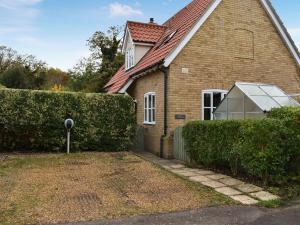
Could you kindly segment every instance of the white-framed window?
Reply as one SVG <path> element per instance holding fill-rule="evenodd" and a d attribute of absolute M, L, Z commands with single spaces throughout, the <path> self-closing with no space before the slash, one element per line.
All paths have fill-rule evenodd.
<path fill-rule="evenodd" d="M 156 94 L 153 92 L 149 92 L 144 95 L 144 124 L 149 124 L 154 125 L 156 122 Z"/>
<path fill-rule="evenodd" d="M 227 90 L 220 90 L 216 89 L 214 90 L 208 90 L 202 91 L 202 120 L 213 120 L 214 118 L 213 116 L 213 112 L 221 102 L 224 98 L 228 92 Z"/>
<path fill-rule="evenodd" d="M 125 60 L 126 62 L 125 61 L 126 66 L 126 70 L 132 68 L 134 65 L 134 48 L 132 47 L 128 49 L 127 48 Z"/>

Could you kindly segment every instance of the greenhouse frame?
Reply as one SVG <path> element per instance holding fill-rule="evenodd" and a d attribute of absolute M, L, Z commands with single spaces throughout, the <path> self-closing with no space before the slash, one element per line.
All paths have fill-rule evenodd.
<path fill-rule="evenodd" d="M 287 94 L 276 85 L 256 83 L 247 83 L 237 82 L 229 92 L 214 112 L 214 120 L 232 120 L 243 119 L 260 118 L 264 118 L 269 111 L 273 108 L 277 108 L 284 107 L 288 106 L 299 107 L 300 105 L 297 101 Z"/>

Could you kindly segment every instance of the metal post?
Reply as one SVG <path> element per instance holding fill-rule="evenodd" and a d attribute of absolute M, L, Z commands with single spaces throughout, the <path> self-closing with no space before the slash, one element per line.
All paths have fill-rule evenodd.
<path fill-rule="evenodd" d="M 67 135 L 67 154 L 70 154 L 70 130 L 68 130 Z"/>

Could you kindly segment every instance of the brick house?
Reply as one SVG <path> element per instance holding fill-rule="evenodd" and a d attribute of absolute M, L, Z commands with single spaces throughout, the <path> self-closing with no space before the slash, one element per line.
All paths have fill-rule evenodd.
<path fill-rule="evenodd" d="M 124 38 L 123 51 L 126 57 L 125 64 L 106 85 L 107 93 L 127 93 L 137 101 L 137 122 L 145 128 L 144 143 L 145 141 L 145 150 L 167 157 L 172 157 L 172 135 L 175 128 L 191 120 L 209 120 L 213 119 L 212 112 L 233 85 L 237 82 L 255 82 L 275 84 L 289 94 L 300 93 L 299 81 L 300 77 L 300 55 L 293 41 L 276 13 L 269 0 L 195 0 L 161 25 L 155 24 L 152 18 L 149 23 L 127 22 Z"/>

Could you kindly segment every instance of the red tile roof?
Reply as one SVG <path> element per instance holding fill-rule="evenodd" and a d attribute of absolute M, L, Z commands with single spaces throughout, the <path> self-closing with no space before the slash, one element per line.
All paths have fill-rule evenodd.
<path fill-rule="evenodd" d="M 156 65 L 163 62 L 166 57 L 178 46 L 180 42 L 191 29 L 208 7 L 213 0 L 193 0 L 190 4 L 181 10 L 162 25 L 167 27 L 156 43 L 152 48 L 141 60 L 137 65 L 128 71 L 125 71 L 125 67 L 123 66 L 106 85 L 107 93 L 116 93 L 125 85 L 129 78 L 137 74 L 146 69 Z M 168 36 L 176 31 L 174 36 L 167 42 L 165 41 Z"/>
<path fill-rule="evenodd" d="M 130 34 L 134 42 L 138 42 L 153 43 L 153 44 L 157 42 L 163 34 L 167 28 L 166 26 L 156 25 L 158 24 L 144 23 L 128 21 L 127 24 L 127 26 L 130 32 Z"/>

